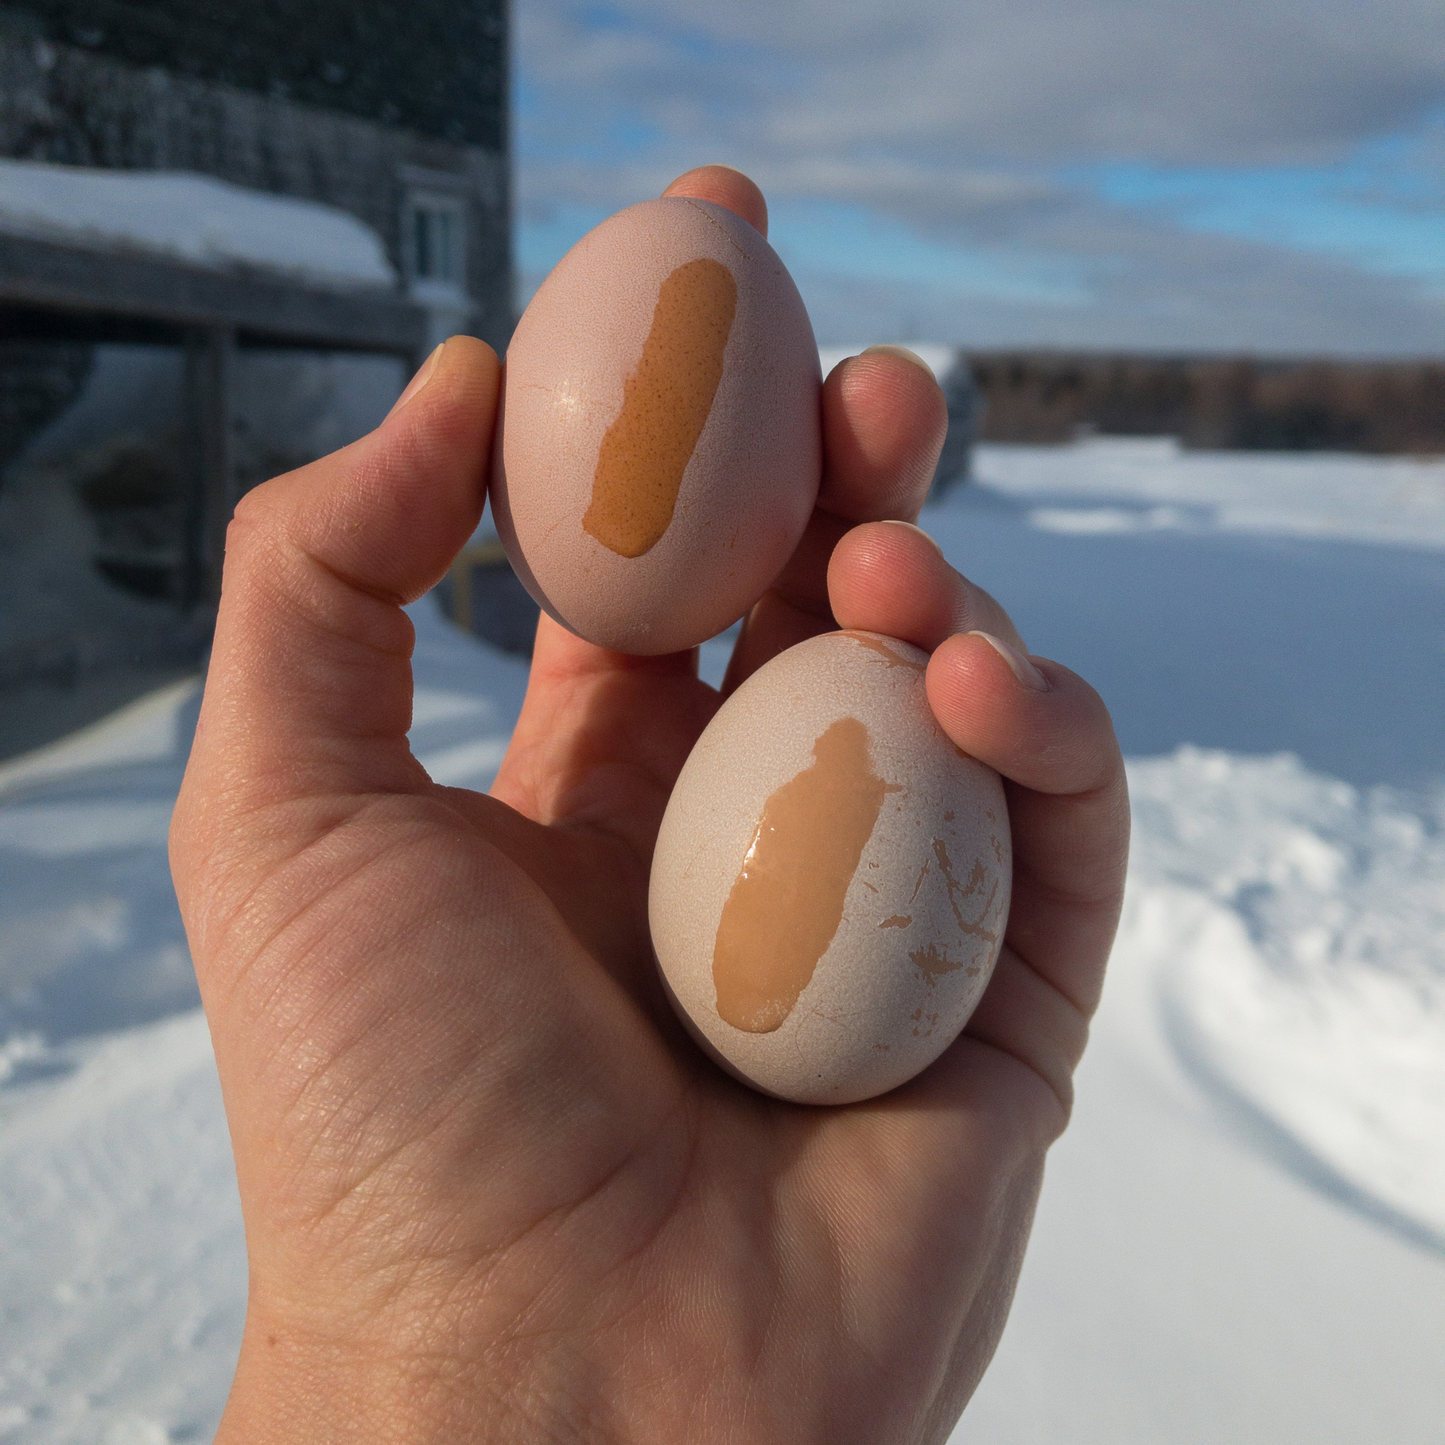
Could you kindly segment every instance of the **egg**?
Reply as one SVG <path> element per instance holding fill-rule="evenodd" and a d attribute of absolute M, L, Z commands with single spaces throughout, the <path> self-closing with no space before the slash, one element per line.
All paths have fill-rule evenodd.
<path fill-rule="evenodd" d="M 683 650 L 724 631 L 768 589 L 793 551 L 814 507 L 821 467 L 819 361 L 808 315 L 791 277 L 762 235 L 726 208 L 688 197 L 640 203 L 609 218 L 577 243 L 543 282 L 519 322 L 506 356 L 500 438 L 491 489 L 494 519 L 513 568 L 538 604 L 572 632 L 602 646 L 644 656 Z"/>
<path fill-rule="evenodd" d="M 791 647 L 756 672 L 725 702 L 692 750 L 675 785 L 662 822 L 651 871 L 649 913 L 655 953 L 672 1003 L 697 1042 L 722 1067 L 757 1090 L 798 1103 L 835 1104 L 866 1099 L 900 1085 L 931 1063 L 958 1035 L 982 995 L 997 957 L 1009 911 L 1012 843 L 999 775 L 955 747 L 934 720 L 925 692 L 926 653 L 896 639 L 850 630 L 826 634 Z"/>

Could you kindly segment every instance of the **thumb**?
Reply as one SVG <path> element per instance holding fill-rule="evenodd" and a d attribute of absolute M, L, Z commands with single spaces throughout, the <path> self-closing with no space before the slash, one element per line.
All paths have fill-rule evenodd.
<path fill-rule="evenodd" d="M 313 827 L 324 827 L 315 803 L 332 799 L 331 821 L 368 794 L 413 791 L 427 780 L 406 745 L 412 699 L 410 655 L 415 635 L 402 606 L 437 582 L 480 519 L 498 400 L 500 369 L 495 353 L 479 340 L 457 335 L 434 352 L 382 425 L 349 447 L 260 486 L 243 498 L 228 529 L 222 591 L 209 676 L 192 754 L 172 828 L 172 863 L 183 900 L 194 869 L 238 834 L 238 819 L 307 799 Z M 288 855 L 300 843 L 293 828 L 245 828 L 247 847 Z"/>

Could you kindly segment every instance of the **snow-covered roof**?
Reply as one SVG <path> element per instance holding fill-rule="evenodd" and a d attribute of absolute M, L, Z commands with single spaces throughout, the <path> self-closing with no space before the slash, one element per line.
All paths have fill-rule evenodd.
<path fill-rule="evenodd" d="M 213 268 L 253 267 L 281 273 L 303 283 L 330 288 L 393 287 L 397 279 L 378 234 L 353 215 L 325 204 L 258 192 L 194 173 L 103 170 L 0 158 L 0 232 L 104 250 L 138 250 Z"/>

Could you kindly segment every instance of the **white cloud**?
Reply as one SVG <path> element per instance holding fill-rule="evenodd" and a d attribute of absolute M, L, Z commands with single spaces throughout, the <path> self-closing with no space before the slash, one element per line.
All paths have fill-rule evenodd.
<path fill-rule="evenodd" d="M 864 145 L 941 158 L 958 154 L 1031 162 L 1121 156 L 1194 164 L 1293 164 L 1329 161 L 1367 137 L 1410 126 L 1445 97 L 1445 8 L 1436 0 L 982 0 L 919 0 L 903 5 L 864 0 L 720 0 L 703 10 L 667 0 L 631 0 L 605 9 L 557 0 L 529 0 L 517 10 L 523 68 L 539 85 L 624 103 L 670 135 L 705 136 L 719 125 L 744 144 L 794 154 L 852 156 Z"/>
<path fill-rule="evenodd" d="M 893 335 L 936 316 L 935 335 L 1085 344 L 1410 352 L 1445 348 L 1445 307 L 1416 278 L 1368 275 L 1346 255 L 1310 254 L 1308 236 L 1273 244 L 1257 230 L 1194 226 L 1179 207 L 1106 201 L 1088 169 L 1115 159 L 1167 168 L 1338 166 L 1374 139 L 1414 131 L 1414 194 L 1398 186 L 1371 204 L 1439 213 L 1443 205 L 1429 147 L 1445 143 L 1428 117 L 1445 105 L 1445 6 L 1438 0 L 1021 0 L 917 0 L 905 7 L 876 0 L 722 0 L 703 11 L 660 0 L 587 7 L 560 0 L 523 0 L 516 13 L 523 86 L 519 213 L 535 227 L 558 205 L 598 215 L 659 191 L 677 172 L 711 159 L 749 171 L 773 200 L 782 238 L 801 207 L 826 204 L 868 212 L 880 220 L 876 267 L 840 263 L 846 236 L 801 241 L 790 256 L 824 335 Z M 956 252 L 952 282 L 929 280 L 930 245 L 940 268 Z"/>
<path fill-rule="evenodd" d="M 1072 295 L 1030 297 L 1017 288 L 981 286 L 971 294 L 956 286 L 893 282 L 825 273 L 794 263 L 793 268 L 821 338 L 838 343 L 923 337 L 983 348 L 1018 346 L 1303 354 L 1407 355 L 1445 352 L 1445 307 L 1423 302 L 1416 287 L 1397 278 L 1368 275 L 1337 261 L 1221 237 L 1191 235 L 1123 217 L 1113 225 L 1090 223 L 1080 214 L 1068 253 L 1081 277 Z M 1024 233 L 1017 250 L 1047 255 L 1047 237 Z"/>

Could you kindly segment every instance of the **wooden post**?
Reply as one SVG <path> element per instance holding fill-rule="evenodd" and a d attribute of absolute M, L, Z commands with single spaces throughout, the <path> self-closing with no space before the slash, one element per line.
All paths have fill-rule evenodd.
<path fill-rule="evenodd" d="M 449 573 L 451 584 L 450 615 L 451 621 L 464 631 L 472 631 L 476 620 L 474 603 L 475 573 L 476 568 L 494 568 L 508 565 L 505 549 L 498 539 L 489 539 L 465 545 L 453 563 Z"/>
<path fill-rule="evenodd" d="M 189 609 L 199 606 L 213 607 L 219 599 L 226 529 L 238 499 L 232 395 L 235 351 L 235 330 L 226 326 L 211 326 L 194 332 L 188 348 L 188 372 L 192 412 L 196 426 L 196 471 L 189 512 L 183 604 Z"/>

